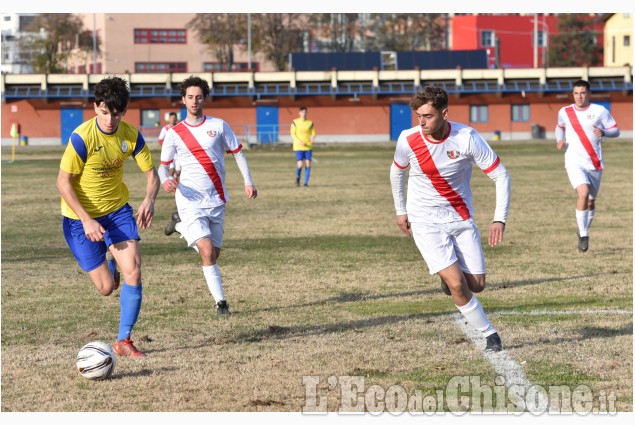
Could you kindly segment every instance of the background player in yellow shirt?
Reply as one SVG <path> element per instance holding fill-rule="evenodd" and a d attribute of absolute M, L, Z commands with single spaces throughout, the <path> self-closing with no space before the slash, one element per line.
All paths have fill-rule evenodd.
<path fill-rule="evenodd" d="M 116 267 L 115 262 L 106 260 L 106 252 L 110 252 L 120 267 L 124 280 L 120 296 L 120 322 L 118 340 L 112 347 L 119 356 L 144 357 L 129 337 L 138 317 L 142 301 L 141 263 L 138 228 L 147 228 L 151 225 L 154 213 L 154 204 L 159 188 L 159 180 L 150 151 L 138 129 L 122 119 L 126 112 L 130 97 L 126 81 L 117 77 L 102 79 L 94 88 L 94 108 L 96 116 L 77 127 L 70 137 L 68 145 L 61 161 L 57 182 L 57 187 L 62 197 L 61 204 L 64 236 L 80 267 L 87 272 L 99 292 L 105 296 L 109 296 L 118 285 L 114 278 Z M 129 192 L 123 181 L 124 161 L 131 156 L 147 178 L 146 195 L 137 212 L 137 218 L 135 222 L 132 207 L 128 204 Z"/>
<path fill-rule="evenodd" d="M 299 108 L 299 118 L 294 119 L 291 125 L 290 133 L 293 141 L 293 150 L 295 151 L 297 164 L 296 173 L 296 185 L 300 186 L 301 173 L 303 162 L 305 163 L 305 171 L 304 186 L 308 186 L 311 169 L 312 149 L 316 132 L 312 121 L 307 119 L 307 109 L 304 105 Z"/>

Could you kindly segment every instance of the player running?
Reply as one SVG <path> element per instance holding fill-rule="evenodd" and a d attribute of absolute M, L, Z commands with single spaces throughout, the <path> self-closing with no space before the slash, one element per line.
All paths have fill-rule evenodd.
<path fill-rule="evenodd" d="M 293 150 L 295 151 L 297 164 L 296 171 L 296 186 L 300 186 L 302 168 L 304 160 L 305 169 L 304 186 L 308 187 L 311 170 L 312 150 L 316 132 L 312 121 L 307 119 L 307 107 L 301 106 L 298 113 L 299 117 L 293 120 L 291 125 L 290 132 L 293 142 Z"/>
<path fill-rule="evenodd" d="M 482 332 L 487 341 L 486 350 L 498 351 L 502 349 L 501 340 L 474 294 L 484 290 L 486 283 L 486 271 L 479 231 L 474 221 L 470 181 L 473 162 L 496 183 L 496 205 L 493 222 L 489 228 L 488 241 L 492 247 L 502 242 L 510 203 L 511 185 L 510 176 L 498 157 L 477 131 L 468 126 L 447 120 L 448 112 L 448 95 L 440 87 L 426 86 L 423 91 L 412 98 L 410 105 L 418 118 L 420 125 L 403 131 L 398 139 L 390 174 L 391 186 L 397 215 L 396 220 L 398 226 L 407 236 L 413 236 L 416 244 L 427 264 L 430 274 L 439 274 L 443 291 L 451 296 L 456 306 L 470 324 Z M 410 166 L 407 201 L 404 191 L 406 170 Z"/>
<path fill-rule="evenodd" d="M 159 145 L 162 146 L 164 138 L 167 134 L 168 130 L 175 126 L 178 122 L 178 118 L 176 112 L 169 112 L 169 123 L 162 128 L 159 135 L 158 140 Z M 169 171 L 169 175 L 173 177 L 178 180 L 179 176 L 180 176 L 181 168 L 175 155 L 174 161 L 170 164 Z"/>
<path fill-rule="evenodd" d="M 224 153 L 232 153 L 244 179 L 246 195 L 250 198 L 257 198 L 257 191 L 252 181 L 248 163 L 241 144 L 228 124 L 221 119 L 204 115 L 203 111 L 204 103 L 210 91 L 208 83 L 199 77 L 190 76 L 181 83 L 182 100 L 187 110 L 187 118 L 168 131 L 162 147 L 159 174 L 161 182 L 166 192 L 176 192 L 175 197 L 178 211 L 173 213 L 171 222 L 166 226 L 165 233 L 170 234 L 178 232 L 185 238 L 189 246 L 197 250 L 201 259 L 204 278 L 214 299 L 217 316 L 230 316 L 229 306 L 225 298 L 220 272 L 217 262 L 222 246 L 224 230 L 225 206 L 229 199 L 225 185 L 225 168 Z M 169 176 L 168 167 L 177 154 L 182 166 L 181 180 L 177 182 Z"/>
<path fill-rule="evenodd" d="M 159 188 L 159 182 L 150 151 L 138 129 L 122 119 L 126 112 L 130 97 L 126 81 L 117 77 L 103 79 L 95 86 L 94 101 L 95 117 L 85 122 L 74 130 L 61 160 L 57 183 L 57 187 L 61 195 L 62 225 L 67 244 L 82 269 L 87 272 L 99 292 L 106 297 L 119 287 L 119 274 L 116 270 L 116 263 L 120 267 L 124 280 L 120 296 L 120 319 L 118 341 L 112 346 L 119 356 L 145 357 L 135 346 L 130 336 L 139 315 L 142 299 L 141 262 L 138 228 L 150 228 L 154 214 L 154 204 Z M 128 204 L 129 192 L 123 181 L 124 163 L 129 156 L 133 158 L 147 179 L 146 195 L 138 210 L 135 223 L 132 207 Z M 108 251 L 114 260 L 106 258 Z"/>
<path fill-rule="evenodd" d="M 573 92 L 574 103 L 559 110 L 558 121 L 555 131 L 557 149 L 561 150 L 566 147 L 565 156 L 565 167 L 571 184 L 577 193 L 576 212 L 576 217 L 578 228 L 578 251 L 587 252 L 589 245 L 589 228 L 593 220 L 595 211 L 595 203 L 600 187 L 602 172 L 604 168 L 601 145 L 602 137 L 619 137 L 620 131 L 615 121 L 607 109 L 600 105 L 590 103 L 590 84 L 584 80 L 579 80 L 574 83 Z"/>

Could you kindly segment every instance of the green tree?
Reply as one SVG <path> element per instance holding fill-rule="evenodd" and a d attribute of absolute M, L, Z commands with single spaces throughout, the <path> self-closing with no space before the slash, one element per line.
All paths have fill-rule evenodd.
<path fill-rule="evenodd" d="M 548 54 L 550 66 L 559 67 L 588 66 L 595 66 L 601 64 L 602 47 L 597 43 L 597 33 L 594 28 L 597 22 L 597 17 L 586 14 L 559 14 L 559 34 L 550 37 L 549 41 L 550 45 Z"/>
<path fill-rule="evenodd" d="M 234 62 L 234 48 L 243 48 L 247 35 L 247 14 L 219 14 L 205 13 L 203 14 L 197 14 L 186 26 L 193 29 L 199 42 L 208 46 L 210 51 L 220 63 L 224 64 L 227 70 L 231 70 Z"/>
<path fill-rule="evenodd" d="M 20 49 L 33 68 L 34 72 L 45 73 L 67 73 L 67 61 L 76 48 L 86 48 L 82 43 L 86 43 L 86 37 L 80 35 L 84 34 L 83 24 L 79 16 L 67 13 L 52 13 L 38 15 L 27 29 L 30 33 L 20 39 Z M 90 41 L 90 49 L 92 49 L 92 35 Z"/>

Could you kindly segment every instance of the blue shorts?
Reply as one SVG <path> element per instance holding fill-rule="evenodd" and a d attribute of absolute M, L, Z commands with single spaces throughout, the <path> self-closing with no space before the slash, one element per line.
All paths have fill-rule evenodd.
<path fill-rule="evenodd" d="M 299 151 L 295 151 L 296 155 L 296 159 L 297 161 L 304 160 L 308 160 L 310 161 L 312 157 L 312 150 L 303 151 L 297 150 Z"/>
<path fill-rule="evenodd" d="M 129 204 L 126 204 L 119 209 L 102 217 L 94 219 L 107 231 L 104 234 L 104 241 L 93 242 L 86 238 L 81 220 L 64 217 L 62 223 L 64 235 L 67 243 L 71 251 L 82 269 L 87 272 L 92 271 L 104 263 L 107 250 L 110 245 L 120 242 L 130 240 L 140 240 L 137 227 L 132 208 Z"/>

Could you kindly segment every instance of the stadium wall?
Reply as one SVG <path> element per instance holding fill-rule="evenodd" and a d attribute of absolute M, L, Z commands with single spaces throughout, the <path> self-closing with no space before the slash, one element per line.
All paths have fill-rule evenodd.
<path fill-rule="evenodd" d="M 466 104 L 450 98 L 449 119 L 470 125 L 490 140 L 496 136 L 502 140 L 521 140 L 533 138 L 532 127 L 537 124 L 541 129 L 540 138 L 553 138 L 558 110 L 571 102 L 566 99 L 540 103 L 530 103 L 529 122 L 515 122 L 511 121 L 511 102 L 496 103 L 484 98 Z M 348 102 L 343 105 L 312 105 L 308 102 L 303 102 L 309 107 L 308 117 L 314 121 L 317 133 L 317 142 L 373 142 L 390 140 L 390 103 L 375 105 Z M 29 145 L 49 145 L 62 144 L 60 106 L 45 105 L 38 102 L 24 100 L 2 105 L 2 145 L 12 144 L 10 133 L 13 122 L 20 125 L 21 135 L 27 136 Z M 255 105 L 231 107 L 208 102 L 205 109 L 206 114 L 219 117 L 227 121 L 242 140 L 250 144 L 258 143 L 256 135 L 258 126 Z M 622 137 L 632 137 L 633 123 L 633 105 L 631 101 L 611 101 L 611 112 L 622 131 Z M 282 143 L 290 143 L 289 127 L 292 120 L 297 117 L 299 102 L 295 104 L 278 105 L 278 117 L 277 140 Z M 142 109 L 157 108 L 162 118 L 170 111 L 181 112 L 181 105 L 153 105 L 130 105 L 124 119 L 136 126 L 140 126 Z M 476 104 L 488 105 L 488 122 L 470 122 L 470 106 Z M 161 126 L 140 128 L 149 143 L 156 143 Z M 92 105 L 83 107 L 83 120 L 94 117 Z M 412 113 L 411 126 L 417 125 L 416 118 Z M 398 103 L 407 104 L 407 99 L 403 99 Z"/>

